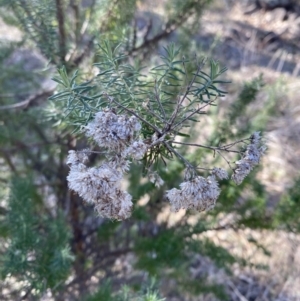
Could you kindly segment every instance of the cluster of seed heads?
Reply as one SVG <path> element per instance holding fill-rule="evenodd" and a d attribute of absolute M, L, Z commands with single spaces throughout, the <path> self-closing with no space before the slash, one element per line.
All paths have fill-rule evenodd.
<path fill-rule="evenodd" d="M 152 146 L 141 139 L 141 130 L 142 126 L 139 120 L 134 116 L 118 115 L 113 110 L 109 109 L 100 111 L 96 114 L 94 120 L 87 124 L 85 128 L 85 133 L 87 137 L 91 137 L 99 146 L 107 151 L 107 160 L 98 167 L 87 167 L 86 164 L 88 160 L 88 150 L 78 152 L 74 151 L 70 151 L 67 161 L 70 171 L 67 179 L 69 184 L 69 188 L 79 194 L 86 202 L 94 205 L 95 209 L 100 216 L 112 219 L 122 220 L 130 217 L 133 205 L 132 200 L 132 196 L 126 191 L 122 190 L 121 185 L 124 174 L 129 170 L 130 164 L 133 160 L 141 160 Z M 211 170 L 210 175 L 206 178 L 196 175 L 191 179 L 180 184 L 180 189 L 174 188 L 166 192 L 167 199 L 169 200 L 173 211 L 177 211 L 181 209 L 193 209 L 198 211 L 202 211 L 212 209 L 215 205 L 220 193 L 220 189 L 217 180 L 228 179 L 228 175 L 227 171 L 221 168 L 216 167 Z M 259 132 L 255 132 L 250 138 L 250 142 L 247 147 L 240 160 L 236 162 L 236 167 L 233 171 L 232 180 L 239 185 L 254 167 L 259 163 L 261 155 L 265 152 L 265 147 L 260 145 L 260 136 Z M 148 175 L 149 180 L 158 187 L 165 184 L 156 171 L 151 171 Z"/>

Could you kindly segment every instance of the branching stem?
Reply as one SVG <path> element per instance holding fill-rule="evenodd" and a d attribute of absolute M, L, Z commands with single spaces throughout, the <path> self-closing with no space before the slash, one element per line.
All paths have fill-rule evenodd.
<path fill-rule="evenodd" d="M 192 169 L 193 170 L 197 169 L 187 160 L 178 152 L 172 147 L 167 143 L 169 142 L 164 141 L 163 144 L 167 147 L 169 151 L 175 154 L 187 167 Z"/>

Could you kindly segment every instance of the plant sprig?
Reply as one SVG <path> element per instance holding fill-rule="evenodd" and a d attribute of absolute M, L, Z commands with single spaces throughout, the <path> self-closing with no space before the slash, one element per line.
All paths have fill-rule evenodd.
<path fill-rule="evenodd" d="M 61 91 L 49 98 L 64 107 L 63 113 L 65 120 L 76 125 L 79 130 L 92 119 L 95 113 L 105 108 L 112 108 L 119 114 L 125 113 L 138 118 L 142 126 L 141 132 L 143 140 L 149 145 L 149 151 L 145 154 L 144 163 L 148 168 L 161 159 L 164 163 L 175 156 L 188 168 L 196 171 L 199 167 L 194 166 L 183 157 L 177 149 L 177 145 L 192 146 L 209 149 L 218 154 L 228 163 L 229 162 L 221 153 L 240 153 L 240 151 L 232 148 L 235 144 L 245 142 L 245 139 L 223 146 L 207 146 L 187 141 L 179 141 L 175 138 L 179 136 L 191 138 L 189 133 L 185 128 L 190 127 L 192 123 L 198 122 L 201 115 L 206 114 L 209 107 L 217 104 L 217 100 L 226 94 L 220 86 L 229 82 L 221 78 L 227 68 L 221 68 L 217 61 L 211 60 L 208 65 L 205 58 L 199 58 L 195 55 L 191 60 L 180 54 L 180 48 L 176 48 L 174 44 L 164 48 L 164 53 L 161 57 L 161 63 L 152 68 L 141 67 L 137 64 L 128 64 L 127 56 L 123 53 L 121 44 L 113 45 L 108 41 L 103 41 L 99 46 L 99 61 L 94 65 L 100 70 L 96 77 L 82 83 L 76 83 L 80 78 L 77 70 L 69 79 L 66 69 L 62 68 L 58 70 L 58 75 L 52 79 L 60 84 Z"/>

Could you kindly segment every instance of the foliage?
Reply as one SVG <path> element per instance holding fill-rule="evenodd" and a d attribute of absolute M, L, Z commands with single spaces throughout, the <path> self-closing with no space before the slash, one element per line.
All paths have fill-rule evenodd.
<path fill-rule="evenodd" d="M 299 224 L 299 216 L 297 210 L 300 199 L 300 187 L 299 189 L 300 178 L 298 177 L 295 181 L 293 186 L 283 195 L 276 209 L 275 220 L 274 222 L 276 226 L 288 231 L 291 232 L 299 233 L 300 229 Z"/>
<path fill-rule="evenodd" d="M 6 214 L 6 218 L 3 223 L 7 230 L 7 237 L 10 237 L 10 243 L 6 251 L 3 259 L 4 263 L 1 270 L 2 277 L 7 278 L 16 277 L 25 282 L 27 294 L 31 292 L 37 293 L 45 291 L 47 288 L 58 289 L 68 277 L 73 259 L 69 245 L 70 233 L 65 220 L 62 214 L 55 217 L 44 207 L 41 199 L 30 179 L 13 178 L 11 182 L 10 196 L 8 202 L 8 210 Z"/>
<path fill-rule="evenodd" d="M 147 288 L 141 288 L 140 291 L 136 292 L 132 290 L 127 286 L 123 286 L 121 290 L 117 293 L 113 293 L 110 284 L 108 283 L 102 286 L 98 291 L 93 294 L 88 296 L 84 301 L 107 301 L 105 300 L 112 301 L 131 301 L 129 300 L 138 301 L 163 301 L 166 299 L 160 297 L 154 287 L 155 283 L 153 280 Z"/>

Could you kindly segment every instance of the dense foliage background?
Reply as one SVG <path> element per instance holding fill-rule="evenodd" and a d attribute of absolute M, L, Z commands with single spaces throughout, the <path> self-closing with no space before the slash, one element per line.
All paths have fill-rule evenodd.
<path fill-rule="evenodd" d="M 298 300 L 300 271 L 296 269 L 299 255 L 299 214 L 297 210 L 300 199 L 299 180 L 299 105 L 293 94 L 297 89 L 299 47 L 293 37 L 298 33 L 299 9 L 297 2 L 279 3 L 274 13 L 273 7 L 249 3 L 245 6 L 226 1 L 191 0 L 141 1 L 130 0 L 10 1 L 0 0 L 0 15 L 4 30 L 0 32 L 0 68 L 1 72 L 0 89 L 0 188 L 0 243 L 1 300 L 269 300 Z M 58 74 L 56 70 L 64 66 L 63 80 L 69 83 L 77 70 L 75 93 L 86 95 L 92 85 L 97 87 L 95 64 L 103 61 L 103 42 L 110 39 L 113 50 L 116 44 L 121 44 L 124 63 L 151 68 L 161 62 L 160 55 L 167 55 L 163 47 L 173 42 L 182 48 L 180 54 L 190 58 L 195 54 L 219 59 L 221 65 L 230 68 L 223 78 L 233 82 L 222 87 L 229 93 L 190 131 L 198 136 L 198 142 L 215 146 L 243 138 L 255 131 L 263 131 L 270 147 L 263 165 L 255 170 L 239 187 L 227 179 L 221 182 L 222 193 L 215 208 L 205 213 L 191 211 L 171 213 L 163 192 L 182 183 L 184 166 L 174 158 L 161 172 L 165 185 L 159 189 L 140 176 L 142 166 L 138 164 L 132 167 L 124 184 L 133 197 L 135 206 L 132 218 L 122 222 L 112 221 L 101 218 L 75 194 L 68 189 L 66 157 L 70 149 L 84 149 L 90 144 L 78 130 L 81 118 L 87 118 L 86 114 L 66 116 L 66 102 L 50 97 L 63 89 L 50 79 Z M 210 150 L 184 148 L 180 150 L 192 161 L 207 165 L 223 164 Z M 265 18 L 273 20 L 271 28 L 266 29 Z M 91 164 L 97 164 L 98 156 L 90 156 Z M 278 27 L 286 29 L 279 34 Z"/>

